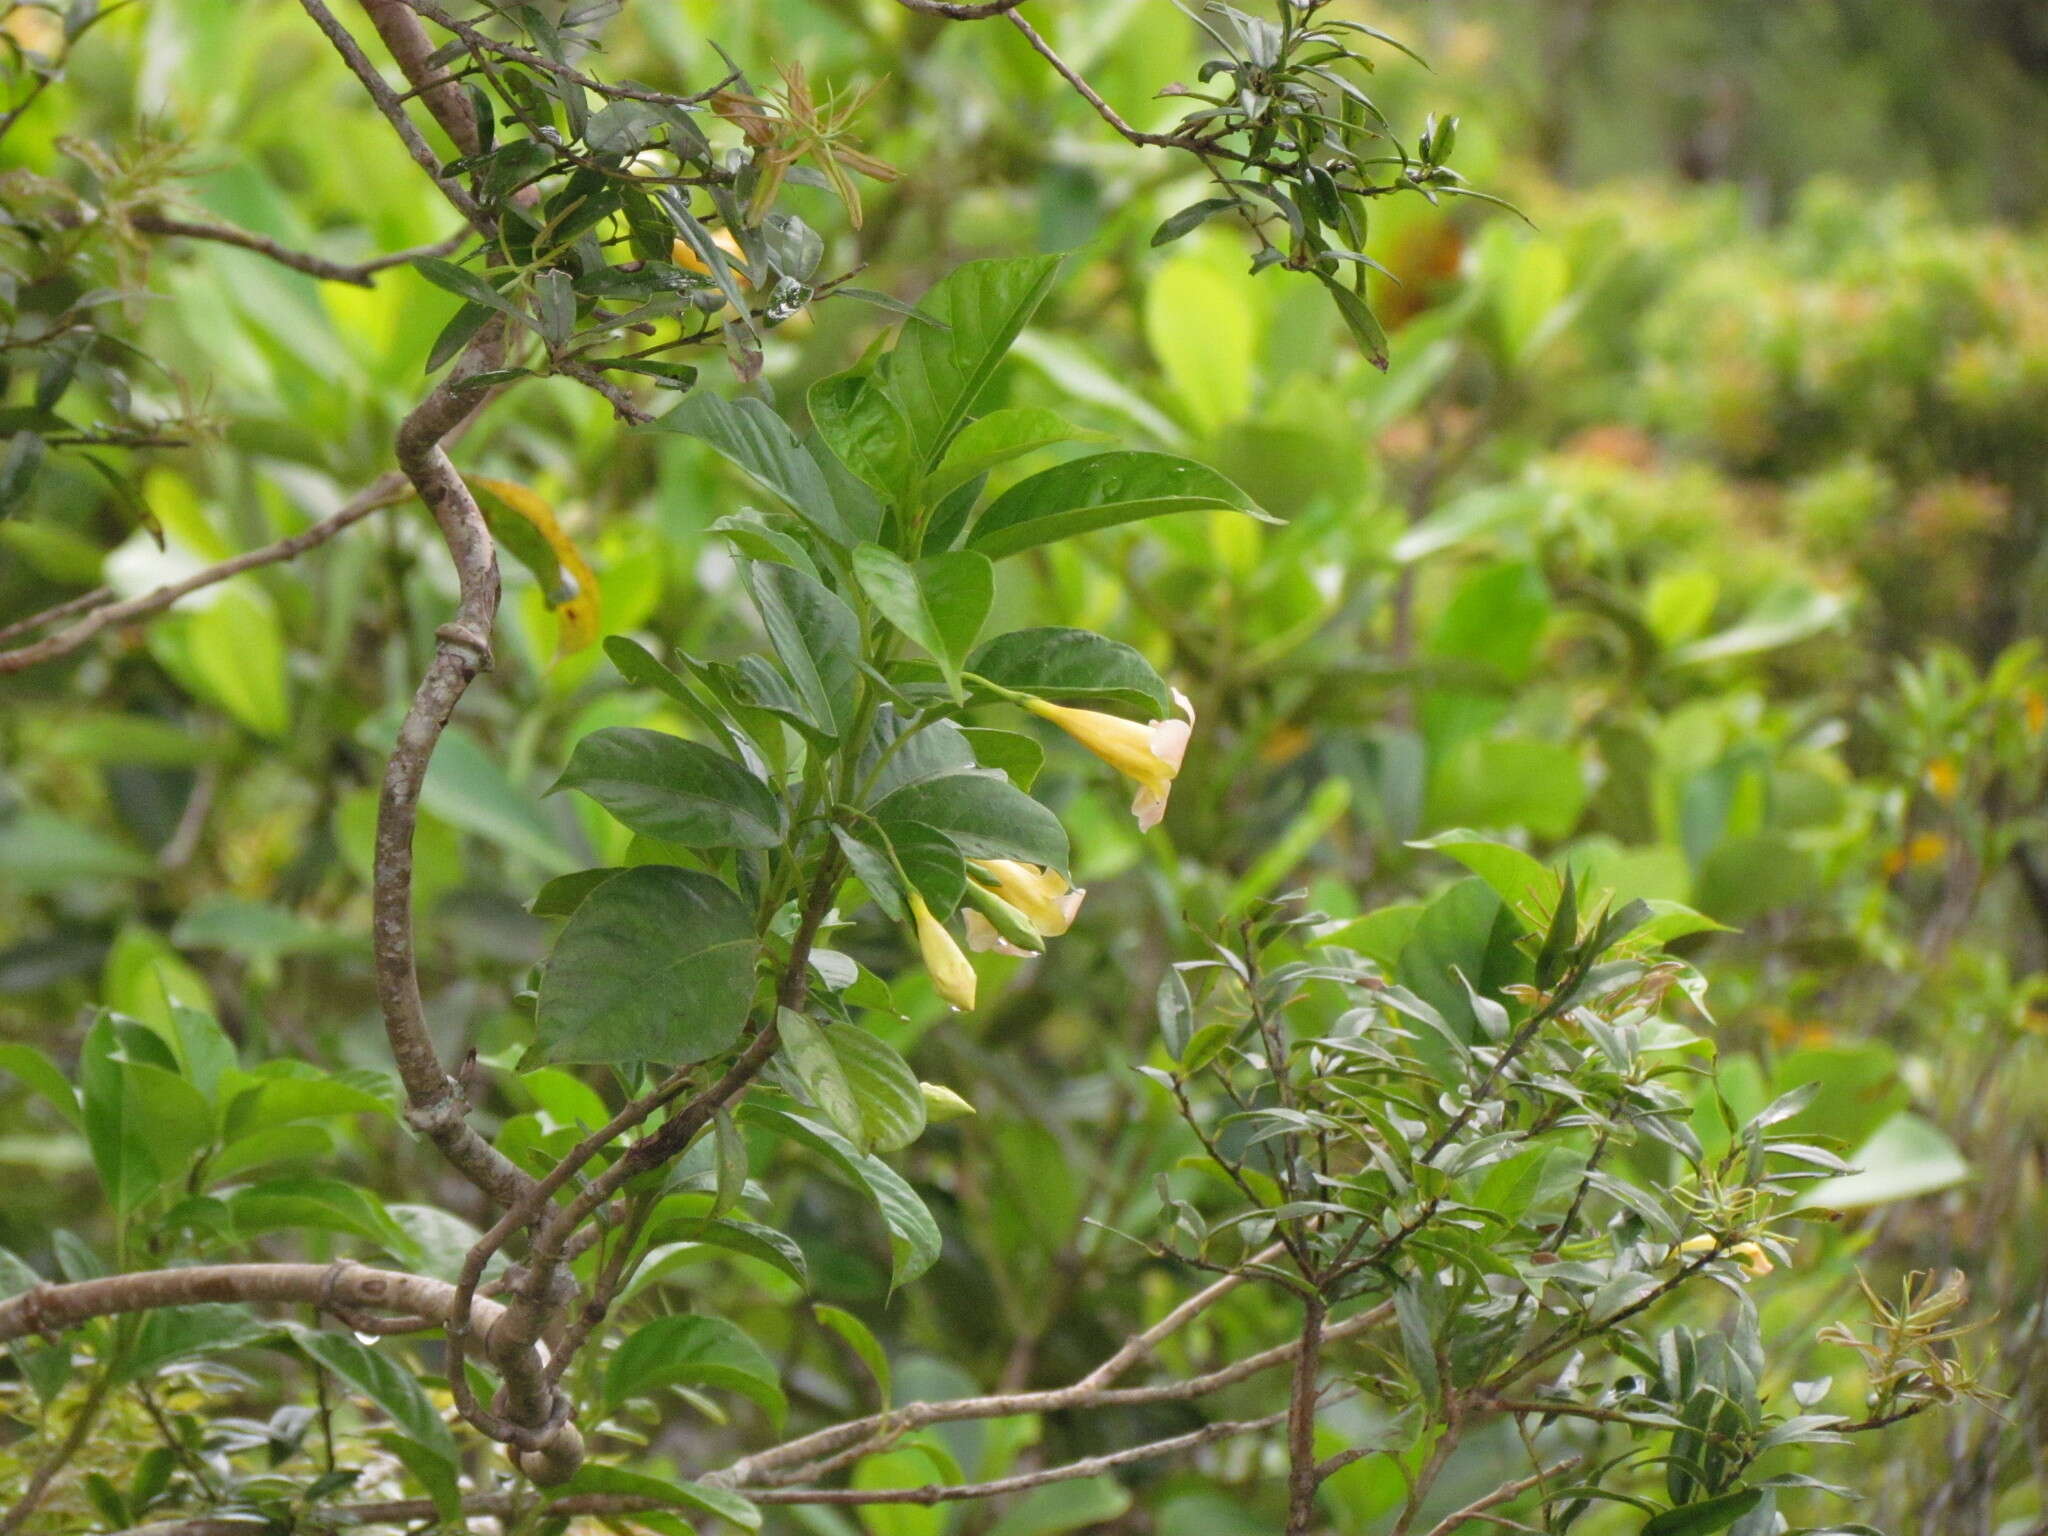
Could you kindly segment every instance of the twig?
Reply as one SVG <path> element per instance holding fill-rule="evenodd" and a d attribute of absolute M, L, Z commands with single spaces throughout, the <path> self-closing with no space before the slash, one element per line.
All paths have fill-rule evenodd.
<path fill-rule="evenodd" d="M 141 232 L 212 242 L 255 252 L 287 267 L 324 280 L 371 287 L 374 274 L 421 258 L 446 256 L 460 247 L 468 237 L 466 232 L 435 243 L 394 252 L 359 263 L 344 263 L 293 249 L 262 235 L 224 224 L 174 218 L 150 211 L 129 215 L 127 223 Z"/>
<path fill-rule="evenodd" d="M 111 587 L 101 586 L 34 614 L 0 627 L 0 643 L 15 640 L 55 622 L 113 601 L 117 595 Z"/>
<path fill-rule="evenodd" d="M 544 72 L 609 98 L 678 106 L 693 106 L 703 103 L 741 80 L 737 72 L 730 73 L 705 90 L 685 96 L 593 78 L 562 62 L 529 49 L 488 36 L 477 27 L 452 15 L 434 0 L 402 0 L 410 10 L 459 37 L 472 53 L 482 50 Z"/>
<path fill-rule="evenodd" d="M 18 623 L 0 635 L 18 633 L 92 607 L 86 618 L 33 644 L 0 654 L 0 675 L 14 673 L 73 652 L 107 628 L 152 616 L 192 593 L 250 570 L 291 559 L 325 542 L 374 511 L 396 504 L 410 495 L 404 476 L 392 473 L 380 477 L 339 510 L 296 535 L 218 563 L 188 577 L 123 602 L 94 605 L 86 601 L 101 595 L 92 592 Z"/>
<path fill-rule="evenodd" d="M 1573 1455 L 1561 1459 L 1527 1476 L 1505 1484 L 1447 1516 L 1428 1531 L 1425 1536 L 1448 1536 L 1463 1524 L 1539 1485 L 1575 1466 L 1583 1458 Z"/>
<path fill-rule="evenodd" d="M 1075 1410 L 1145 1406 L 1201 1398 L 1296 1358 L 1302 1342 L 1297 1338 L 1196 1377 L 1151 1386 L 1120 1389 L 1088 1386 L 1094 1375 L 1065 1387 L 904 1405 L 897 1409 L 832 1426 L 743 1458 L 704 1481 L 733 1487 L 752 1483 L 771 1470 L 822 1457 L 879 1432 L 920 1429 L 933 1424 Z M 1383 1304 L 1327 1328 L 1324 1343 L 1337 1342 L 1376 1327 L 1392 1314 L 1391 1304 Z"/>
<path fill-rule="evenodd" d="M 981 20 L 1007 15 L 1020 7 L 1026 0 L 984 0 L 980 3 L 964 3 L 960 0 L 897 0 L 898 4 L 918 13 L 941 16 L 953 20 Z"/>
<path fill-rule="evenodd" d="M 1048 1484 L 1099 1475 L 1124 1465 L 1174 1454 L 1221 1440 L 1274 1427 L 1286 1419 L 1285 1411 L 1257 1419 L 1214 1423 L 1185 1434 L 1036 1471 L 979 1483 L 874 1490 L 806 1488 L 782 1489 L 743 1488 L 736 1490 L 756 1504 L 869 1506 L 885 1504 L 934 1505 L 942 1503 L 991 1498 Z"/>

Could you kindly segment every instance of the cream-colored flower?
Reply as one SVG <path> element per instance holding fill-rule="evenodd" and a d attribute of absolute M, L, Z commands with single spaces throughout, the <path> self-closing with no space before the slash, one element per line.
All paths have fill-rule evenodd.
<path fill-rule="evenodd" d="M 1131 808 L 1142 831 L 1156 827 L 1165 814 L 1173 782 L 1181 767 L 1195 719 L 1191 702 L 1176 688 L 1172 697 L 1185 718 L 1138 723 L 1105 713 L 1054 704 L 1038 699 L 1027 700 L 1026 708 L 1058 726 L 1139 786 Z"/>
<path fill-rule="evenodd" d="M 995 894 L 1021 913 L 1039 935 L 1054 938 L 1067 932 L 1086 894 L 1085 889 L 1072 889 L 1066 879 L 1054 871 L 1011 859 L 970 860 L 974 868 L 984 873 Z"/>
<path fill-rule="evenodd" d="M 923 962 L 940 997 L 956 1009 L 971 1010 L 976 1006 L 977 976 L 970 961 L 947 929 L 931 913 L 922 896 L 912 891 L 909 899 L 915 921 L 916 932 Z"/>

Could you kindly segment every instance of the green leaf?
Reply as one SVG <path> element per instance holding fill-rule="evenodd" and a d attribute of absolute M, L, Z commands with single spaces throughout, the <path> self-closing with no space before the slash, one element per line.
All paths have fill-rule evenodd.
<path fill-rule="evenodd" d="M 344 1333 L 293 1326 L 289 1329 L 300 1348 L 312 1359 L 375 1403 L 404 1435 L 453 1466 L 459 1457 L 452 1433 L 426 1397 L 413 1370 Z"/>
<path fill-rule="evenodd" d="M 995 559 L 1092 531 L 1176 512 L 1210 509 L 1236 510 L 1272 522 L 1240 488 L 1210 468 L 1173 455 L 1135 451 L 1111 451 L 1072 460 L 1022 480 L 988 505 L 970 531 L 965 545 Z"/>
<path fill-rule="evenodd" d="M 647 1397 L 672 1386 L 708 1387 L 734 1391 L 759 1405 L 779 1431 L 788 1408 L 775 1366 L 760 1346 L 728 1320 L 702 1315 L 660 1317 L 629 1335 L 612 1356 L 605 1376 L 605 1399 L 608 1411 L 633 1398 Z"/>
<path fill-rule="evenodd" d="M 523 326 L 531 328 L 532 322 L 517 305 L 503 295 L 483 276 L 443 259 L 424 257 L 415 259 L 412 264 L 417 272 L 434 285 L 466 301 L 510 318 Z"/>
<path fill-rule="evenodd" d="M 183 1175 L 195 1154 L 211 1139 L 213 1113 L 200 1091 L 165 1068 L 138 1057 L 137 1051 L 156 1038 L 137 1026 L 103 1014 L 88 1033 L 80 1058 L 80 1080 L 86 1136 L 108 1200 L 116 1212 L 125 1215 L 165 1184 Z M 158 1041 L 153 1048 L 168 1060 L 168 1050 Z"/>
<path fill-rule="evenodd" d="M 784 804 L 759 778 L 731 759 L 703 745 L 662 731 L 610 726 L 581 737 L 564 772 L 550 793 L 567 787 L 583 791 L 634 832 L 693 848 L 769 848 L 780 844 L 786 832 Z"/>
<path fill-rule="evenodd" d="M 1099 1529 L 1120 1519 L 1131 1507 L 1134 1496 L 1111 1476 L 1100 1476 L 1051 1484 L 1028 1492 L 991 1529 L 988 1536 L 1058 1536 L 1068 1532 Z"/>
<path fill-rule="evenodd" d="M 826 1126 L 751 1100 L 741 1107 L 738 1117 L 744 1122 L 809 1147 L 830 1161 L 849 1182 L 865 1189 L 876 1202 L 890 1234 L 893 1261 L 892 1290 L 919 1278 L 937 1261 L 941 1248 L 940 1232 L 930 1213 L 909 1185 L 880 1159 L 858 1151 L 851 1143 Z"/>
<path fill-rule="evenodd" d="M 235 1191 L 226 1201 L 236 1231 L 243 1236 L 286 1230 L 318 1230 L 359 1236 L 403 1257 L 412 1246 L 409 1238 L 374 1193 L 337 1179 L 308 1177 L 272 1179 Z"/>
<path fill-rule="evenodd" d="M 1497 997 L 1504 985 L 1529 980 L 1530 965 L 1516 945 L 1525 932 L 1513 913 L 1481 879 L 1467 877 L 1448 888 L 1424 909 L 1402 948 L 1398 969 L 1400 981 L 1431 1006 L 1467 1044 L 1485 1037 L 1472 1007 L 1466 984 L 1483 997 Z M 1430 1033 L 1417 1036 L 1421 1052 L 1440 1067 L 1445 1056 Z"/>
<path fill-rule="evenodd" d="M 809 1285 L 807 1265 L 801 1249 L 790 1236 L 771 1228 L 729 1217 L 691 1217 L 660 1225 L 660 1238 L 665 1242 L 684 1242 L 719 1248 L 768 1264 L 801 1286 Z"/>
<path fill-rule="evenodd" d="M 1479 833 L 1454 828 L 1423 839 L 1410 841 L 1406 846 L 1443 853 L 1483 879 L 1505 903 L 1517 907 L 1535 897 L 1550 898 L 1560 887 L 1561 879 L 1529 853 Z"/>
<path fill-rule="evenodd" d="M 556 877 L 543 885 L 528 904 L 528 911 L 538 917 L 566 917 L 572 914 L 595 889 L 621 870 L 619 865 L 580 871 Z"/>
<path fill-rule="evenodd" d="M 895 838 L 894 828 L 904 823 L 918 823 L 944 833 L 968 858 L 1012 858 L 1067 872 L 1068 844 L 1065 829 L 1051 811 L 1001 778 L 982 772 L 957 772 L 922 780 L 899 788 L 874 807 L 874 815 Z"/>
<path fill-rule="evenodd" d="M 277 1332 L 275 1325 L 259 1321 L 244 1306 L 203 1303 L 158 1309 L 145 1315 L 128 1346 L 118 1355 L 113 1372 L 115 1380 L 123 1383 L 145 1379 L 171 1363 L 252 1344 Z"/>
<path fill-rule="evenodd" d="M 969 262 L 954 269 L 924 296 L 917 308 L 937 324 L 906 325 L 886 363 L 883 379 L 910 425 L 912 440 L 924 467 L 938 464 L 1014 341 L 1051 288 L 1064 258 L 1053 255 Z"/>
<path fill-rule="evenodd" d="M 1142 717 L 1163 718 L 1173 714 L 1170 688 L 1146 660 L 1132 647 L 1089 631 L 1074 628 L 1048 627 L 1014 631 L 991 640 L 969 659 L 966 670 L 1000 685 L 1056 702 L 1114 710 Z"/>
<path fill-rule="evenodd" d="M 45 455 L 45 445 L 41 436 L 30 430 L 21 430 L 13 434 L 4 457 L 0 462 L 0 518 L 6 517 L 25 499 Z"/>
<path fill-rule="evenodd" d="M 869 1370 L 879 1389 L 881 1406 L 886 1410 L 892 1401 L 892 1372 L 886 1352 L 871 1330 L 858 1318 L 841 1308 L 823 1303 L 813 1304 L 812 1311 L 817 1321 L 841 1338 Z"/>
<path fill-rule="evenodd" d="M 620 1494 L 673 1503 L 680 1508 L 693 1509 L 721 1518 L 748 1531 L 758 1530 L 763 1520 L 757 1507 L 737 1493 L 696 1483 L 674 1481 L 614 1466 L 587 1462 L 566 1482 L 541 1491 L 549 1502 L 587 1494 Z"/>
<path fill-rule="evenodd" d="M 956 701 L 965 699 L 959 671 L 993 603 L 993 568 L 987 557 L 967 551 L 942 554 L 923 560 L 914 568 L 880 545 L 864 544 L 853 551 L 852 566 L 864 592 L 889 621 L 936 660 Z"/>
<path fill-rule="evenodd" d="M 1901 1111 L 1883 1124 L 1846 1160 L 1859 1171 L 1814 1185 L 1794 1203 L 1799 1208 L 1860 1209 L 1914 1198 L 1953 1187 L 1973 1177 L 1970 1165 L 1947 1136 L 1935 1125 L 1912 1112 Z"/>
<path fill-rule="evenodd" d="M 695 392 L 647 429 L 685 434 L 701 439 L 756 480 L 825 537 L 842 546 L 851 546 L 874 530 L 851 526 L 832 496 L 822 470 L 791 429 L 767 404 L 751 396 L 729 401 L 707 390 Z"/>
<path fill-rule="evenodd" d="M 1315 273 L 1335 302 L 1340 314 L 1361 350 L 1372 365 L 1384 373 L 1389 367 L 1388 341 L 1385 331 L 1367 301 L 1330 273 L 1317 269 Z"/>
<path fill-rule="evenodd" d="M 960 732 L 971 747 L 976 761 L 983 766 L 1002 771 L 1017 788 L 1028 792 L 1045 762 L 1045 749 L 1037 738 L 1019 732 L 983 727 L 964 727 Z"/>
<path fill-rule="evenodd" d="M 1709 1536 L 1732 1525 L 1760 1502 L 1766 1491 L 1760 1488 L 1746 1488 L 1666 1511 L 1645 1523 L 1641 1529 L 1641 1536 Z"/>
<path fill-rule="evenodd" d="M 786 1064 L 815 1107 L 843 1135 L 868 1151 L 860 1103 L 837 1053 L 827 1041 L 826 1031 L 795 1010 L 784 1008 L 778 1011 L 778 1035 Z"/>
<path fill-rule="evenodd" d="M 1107 441 L 1111 435 L 1076 427 L 1054 412 L 1040 407 L 1020 407 L 996 410 L 963 426 L 937 467 L 926 478 L 922 495 L 927 502 L 937 502 L 950 492 L 1005 462 L 1065 441 Z"/>
<path fill-rule="evenodd" d="M 750 588 L 776 654 L 787 671 L 814 732 L 826 740 L 836 740 L 851 723 L 859 692 L 860 623 L 842 600 L 810 576 L 787 566 L 755 564 L 747 568 Z"/>
<path fill-rule="evenodd" d="M 824 1031 L 825 1043 L 835 1056 L 856 1105 L 857 1135 L 848 1136 L 864 1151 L 895 1151 L 909 1145 L 923 1133 L 927 1117 L 926 1103 L 917 1077 L 897 1051 L 878 1037 L 854 1024 L 841 1024 Z"/>
<path fill-rule="evenodd" d="M 816 433 L 847 468 L 878 493 L 901 504 L 906 501 L 914 485 L 919 465 L 910 425 L 899 405 L 865 368 L 822 378 L 808 391 L 807 402 Z"/>
<path fill-rule="evenodd" d="M 84 1130 L 84 1120 L 77 1093 L 69 1081 L 44 1053 L 29 1045 L 12 1042 L 0 1042 L 0 1072 L 10 1073 L 56 1108 L 65 1121 L 75 1130 Z"/>
<path fill-rule="evenodd" d="M 757 942 L 750 911 L 730 889 L 709 875 L 664 865 L 647 865 L 625 871 L 598 887 L 579 906 L 559 937 L 540 984 L 536 1038 L 545 1061 L 619 1063 L 644 1061 L 677 1064 L 702 1060 L 731 1046 L 740 1037 L 751 1003 Z"/>

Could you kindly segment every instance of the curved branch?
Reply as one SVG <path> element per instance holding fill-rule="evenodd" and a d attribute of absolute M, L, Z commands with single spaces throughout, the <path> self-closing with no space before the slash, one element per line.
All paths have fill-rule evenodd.
<path fill-rule="evenodd" d="M 393 473 L 384 475 L 334 513 L 296 535 L 218 563 L 188 577 L 124 602 L 105 602 L 101 591 L 88 593 L 9 627 L 9 633 L 22 632 L 88 608 L 87 617 L 30 645 L 0 653 L 0 675 L 14 673 L 73 652 L 107 628 L 152 616 L 192 593 L 245 572 L 290 559 L 325 542 L 374 511 L 397 504 L 411 495 L 404 476 Z"/>
<path fill-rule="evenodd" d="M 373 960 L 388 1042 L 407 1093 L 406 1122 L 433 1142 L 459 1171 L 500 1206 L 511 1206 L 532 1188 L 534 1180 L 485 1141 L 466 1121 L 467 1105 L 460 1087 L 444 1068 L 427 1029 L 418 981 L 412 919 L 413 848 L 419 798 L 433 750 L 469 683 L 490 664 L 490 637 L 500 596 L 496 552 L 483 515 L 440 444 L 470 416 L 477 393 L 464 387 L 471 376 L 498 366 L 503 325 L 494 322 L 481 330 L 444 379 L 403 422 L 395 440 L 400 471 L 431 512 L 453 559 L 461 591 L 456 614 L 437 631 L 438 646 L 402 723 L 384 775 L 379 801 L 373 871 Z"/>
<path fill-rule="evenodd" d="M 297 251 L 269 238 L 237 227 L 206 221 L 173 218 L 154 212 L 138 212 L 127 217 L 127 224 L 141 232 L 222 244 L 254 252 L 282 265 L 320 279 L 370 288 L 374 274 L 425 257 L 443 257 L 455 251 L 467 237 L 466 232 L 429 245 L 397 251 L 358 263 L 342 263 L 314 254 Z"/>

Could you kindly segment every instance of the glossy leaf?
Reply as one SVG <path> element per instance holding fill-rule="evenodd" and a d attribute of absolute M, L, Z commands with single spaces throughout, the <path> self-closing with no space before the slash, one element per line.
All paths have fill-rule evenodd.
<path fill-rule="evenodd" d="M 995 559 L 1086 533 L 1176 512 L 1210 509 L 1237 510 L 1271 522 L 1246 493 L 1217 472 L 1187 459 L 1149 452 L 1117 451 L 1086 456 L 1030 476 L 1002 494 L 984 510 L 968 532 L 966 546 Z"/>

